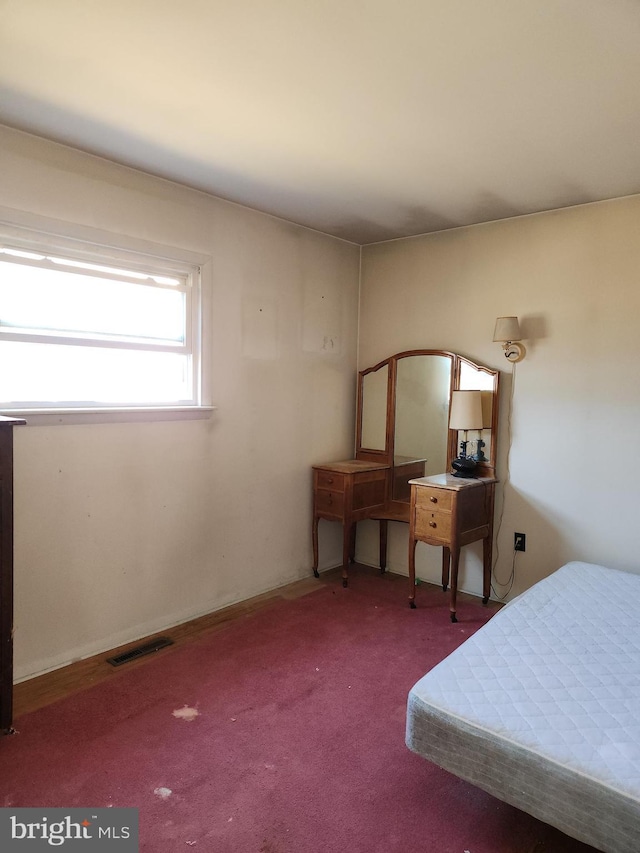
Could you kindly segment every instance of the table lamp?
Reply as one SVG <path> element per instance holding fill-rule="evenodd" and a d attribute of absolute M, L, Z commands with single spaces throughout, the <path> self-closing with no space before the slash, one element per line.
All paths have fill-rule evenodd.
<path fill-rule="evenodd" d="M 458 457 L 451 462 L 454 470 L 454 476 L 475 478 L 476 461 L 467 456 L 468 429 L 483 430 L 483 420 L 481 390 L 458 390 L 452 392 L 452 397 L 449 418 L 449 429 L 464 432 L 464 438 L 460 443 L 460 451 Z"/>

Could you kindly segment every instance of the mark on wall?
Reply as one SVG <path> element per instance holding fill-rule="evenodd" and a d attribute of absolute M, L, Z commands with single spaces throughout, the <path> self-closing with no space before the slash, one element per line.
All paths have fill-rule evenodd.
<path fill-rule="evenodd" d="M 277 304 L 273 301 L 251 297 L 244 297 L 242 304 L 242 353 L 245 357 L 259 359 L 275 359 L 278 355 L 278 315 Z"/>
<path fill-rule="evenodd" d="M 342 320 L 341 311 L 342 301 L 339 293 L 334 293 L 328 288 L 324 288 L 315 292 L 307 292 L 305 295 L 303 315 L 303 351 L 337 355 L 341 355 L 341 324 Z"/>

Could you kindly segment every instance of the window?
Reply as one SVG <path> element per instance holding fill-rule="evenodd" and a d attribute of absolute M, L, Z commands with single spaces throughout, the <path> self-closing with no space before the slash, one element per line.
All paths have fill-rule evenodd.
<path fill-rule="evenodd" d="M 0 405 L 3 410 L 99 409 L 201 406 L 200 357 L 200 268 L 177 258 L 169 259 L 66 240 L 49 240 L 45 234 L 20 240 L 14 233 L 0 239 Z"/>

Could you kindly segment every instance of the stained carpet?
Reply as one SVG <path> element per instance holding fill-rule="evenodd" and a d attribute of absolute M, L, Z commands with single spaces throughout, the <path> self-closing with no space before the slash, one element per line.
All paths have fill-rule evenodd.
<path fill-rule="evenodd" d="M 410 753 L 404 743 L 406 697 L 414 682 L 490 618 L 494 611 L 474 602 L 461 602 L 457 625 L 449 622 L 446 595 L 436 588 L 421 586 L 416 611 L 408 608 L 406 583 L 354 568 L 349 589 L 342 589 L 339 578 L 296 600 L 278 602 L 184 646 L 160 652 L 146 664 L 15 721 L 18 734 L 0 739 L 0 805 L 77 807 L 134 806 L 140 809 L 140 850 L 149 853 L 176 853 L 190 849 L 207 853 L 516 853 L 587 853 L 592 850 Z"/>

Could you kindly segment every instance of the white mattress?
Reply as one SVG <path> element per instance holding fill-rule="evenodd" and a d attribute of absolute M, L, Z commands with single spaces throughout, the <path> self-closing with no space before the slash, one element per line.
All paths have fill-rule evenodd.
<path fill-rule="evenodd" d="M 575 561 L 558 570 L 502 609 L 487 624 L 423 678 L 410 690 L 408 707 L 407 746 L 487 790 L 603 850 L 638 852 L 640 843 L 640 576 Z M 618 830 L 606 825 L 595 838 L 593 824 L 619 824 Z M 594 808 L 603 812 L 593 817 Z"/>

